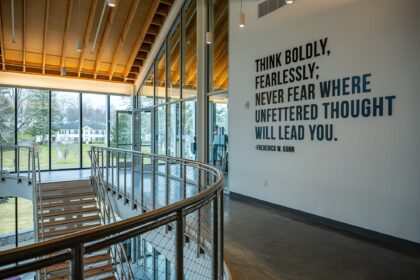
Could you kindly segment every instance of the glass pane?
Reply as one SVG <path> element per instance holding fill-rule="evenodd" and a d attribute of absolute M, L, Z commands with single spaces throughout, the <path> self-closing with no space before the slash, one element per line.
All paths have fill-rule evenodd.
<path fill-rule="evenodd" d="M 4 88 L 0 87 L 0 144 L 8 143 L 9 144 L 14 144 L 15 140 L 15 88 Z M 3 168 L 8 171 L 11 172 L 15 170 L 15 155 L 14 150 L 9 150 L 7 151 L 3 150 Z"/>
<path fill-rule="evenodd" d="M 197 68 L 196 53 L 197 47 L 196 28 L 197 24 L 196 19 L 196 1 L 193 0 L 185 9 L 183 15 L 183 20 L 185 28 L 185 44 L 184 57 L 185 61 L 183 65 L 184 71 L 183 90 L 182 97 L 185 98 L 196 96 L 197 77 L 196 76 Z"/>
<path fill-rule="evenodd" d="M 164 155 L 166 154 L 166 106 L 160 106 L 156 108 L 156 121 L 155 119 L 156 127 L 156 150 L 157 154 Z"/>
<path fill-rule="evenodd" d="M 80 145 L 79 141 L 80 137 L 80 108 L 79 93 L 71 92 L 52 91 L 51 95 L 52 101 L 56 105 L 52 107 L 52 113 L 51 111 L 52 118 L 51 122 L 52 130 L 51 159 L 51 168 L 55 169 L 76 168 L 80 168 Z"/>
<path fill-rule="evenodd" d="M 153 64 L 148 74 L 141 88 L 140 89 L 140 107 L 142 108 L 149 107 L 153 105 L 154 89 L 153 84 L 154 86 L 154 79 Z"/>
<path fill-rule="evenodd" d="M 227 94 L 217 94 L 219 95 L 209 96 L 209 101 L 209 163 L 215 165 L 213 166 L 219 167 L 222 171 L 227 172 L 228 170 L 228 107 L 228 101 Z"/>
<path fill-rule="evenodd" d="M 82 123 L 82 137 L 83 141 L 82 150 L 83 154 L 82 155 L 83 164 L 82 167 L 90 167 L 91 163 L 88 152 L 92 146 L 100 146 L 105 147 L 106 145 L 107 126 L 106 125 L 107 114 L 106 110 L 107 106 L 106 95 L 84 93 L 82 96 L 82 114 L 83 118 Z"/>
<path fill-rule="evenodd" d="M 168 153 L 167 153 L 169 156 L 178 157 L 180 156 L 180 119 L 179 115 L 180 111 L 180 103 L 175 103 L 177 104 L 173 104 L 167 105 L 168 110 L 167 115 L 167 145 Z"/>
<path fill-rule="evenodd" d="M 2 242 L 0 242 L 0 251 L 3 250 L 14 248 L 16 247 L 16 233 L 15 229 L 16 225 L 15 214 L 16 201 L 15 197 L 0 197 L 0 218 L 2 226 L 0 228 L 0 236 L 8 237 Z"/>
<path fill-rule="evenodd" d="M 152 137 L 152 115 L 150 111 L 141 111 L 140 114 L 140 151 L 143 153 L 150 153 L 152 152 L 151 147 L 152 141 L 151 143 Z"/>
<path fill-rule="evenodd" d="M 18 144 L 23 145 L 33 145 L 38 148 L 40 160 L 40 169 L 49 169 L 49 97 L 49 93 L 47 90 L 29 89 L 21 89 L 17 88 L 17 95 L 18 110 L 17 119 L 17 128 Z M 20 170 L 27 170 L 28 166 L 28 152 L 23 150 L 19 157 L 19 162 Z M 55 101 L 53 105 L 57 105 Z M 56 118 L 60 118 L 60 116 L 56 116 Z"/>
<path fill-rule="evenodd" d="M 181 67 L 180 50 L 180 24 L 178 23 L 169 35 L 168 39 L 169 55 L 168 60 L 169 58 L 168 87 L 168 99 L 171 101 L 180 99 L 180 71 Z"/>
<path fill-rule="evenodd" d="M 35 242 L 34 228 L 33 213 L 33 205 L 31 200 L 26 199 L 22 198 L 18 198 L 18 245 L 21 246 L 31 244 Z"/>
<path fill-rule="evenodd" d="M 132 110 L 132 96 L 121 96 L 111 95 L 110 98 L 110 147 L 116 147 L 117 141 L 116 137 L 117 133 L 116 120 L 116 110 Z M 120 138 L 118 142 L 121 143 L 131 143 L 131 117 L 125 114 L 119 116 L 119 130 L 120 128 L 119 136 Z"/>
<path fill-rule="evenodd" d="M 163 103 L 166 101 L 166 52 L 164 49 L 159 55 L 156 61 L 156 79 L 155 83 L 156 87 L 156 104 Z"/>
<path fill-rule="evenodd" d="M 14 144 L 14 131 L 15 111 L 14 107 L 15 103 L 15 99 L 14 88 L 6 88 L 0 87 L 0 143 L 4 144 L 5 143 Z"/>
<path fill-rule="evenodd" d="M 192 159 L 196 159 L 196 101 L 191 101 L 183 102 L 182 107 L 182 127 L 183 125 L 182 134 L 182 141 L 183 145 L 182 148 L 183 158 Z"/>
<path fill-rule="evenodd" d="M 228 87 L 228 25 L 228 1 L 222 1 L 210 0 L 209 9 L 209 15 L 210 29 L 214 35 L 214 42 L 209 47 L 209 91 L 215 91 L 229 88 Z"/>

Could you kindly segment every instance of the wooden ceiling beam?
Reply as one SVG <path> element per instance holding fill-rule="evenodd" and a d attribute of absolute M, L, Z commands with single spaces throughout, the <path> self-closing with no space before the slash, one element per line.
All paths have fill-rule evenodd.
<path fill-rule="evenodd" d="M 65 26 L 63 37 L 63 41 L 62 46 L 60 69 L 62 69 L 64 66 L 65 68 L 65 53 L 67 45 L 66 43 L 67 39 L 68 32 L 69 32 L 72 14 L 73 6 L 73 0 L 68 0 L 68 4 L 67 11 Z M 63 75 L 63 73 L 60 74 Z"/>
<path fill-rule="evenodd" d="M 77 70 L 79 79 L 81 76 L 81 72 L 86 54 L 90 36 L 91 34 L 93 23 L 97 7 L 98 1 L 99 0 L 92 0 L 91 6 L 90 8 L 87 26 L 85 30 L 85 33 L 83 43 L 82 51 L 79 57 L 78 68 Z"/>
<path fill-rule="evenodd" d="M 96 79 L 98 75 L 100 63 L 101 63 L 107 40 L 111 30 L 114 19 L 118 9 L 119 5 L 116 6 L 109 9 L 111 9 L 107 19 L 104 31 L 102 36 L 95 63 L 94 70 L 93 75 L 94 73 L 94 79 Z"/>
<path fill-rule="evenodd" d="M 47 35 L 49 16 L 49 10 L 50 0 L 46 0 L 45 11 L 44 29 L 43 36 L 43 40 L 42 63 L 42 74 L 45 74 L 46 56 L 46 45 Z"/>
<path fill-rule="evenodd" d="M 26 72 L 26 22 L 25 18 L 26 14 L 26 0 L 23 0 L 22 3 L 22 58 L 23 72 Z"/>
<path fill-rule="evenodd" d="M 147 17 L 143 23 L 143 29 L 141 29 L 139 33 L 136 41 L 130 55 L 126 64 L 126 67 L 123 73 L 124 80 L 126 80 L 128 75 L 130 72 L 131 67 L 137 56 L 137 54 L 142 43 L 145 38 L 150 25 L 154 17 L 160 3 L 160 1 L 153 1 L 147 13 Z"/>
<path fill-rule="evenodd" d="M 6 70 L 5 55 L 4 42 L 3 25 L 3 17 L 1 17 L 1 1 L 0 3 L 0 42 L 1 52 L 2 66 L 2 70 Z"/>
<path fill-rule="evenodd" d="M 110 69 L 109 70 L 109 80 L 112 80 L 112 77 L 115 71 L 122 48 L 126 39 L 131 26 L 136 14 L 137 10 L 139 6 L 140 0 L 134 0 L 130 8 L 130 11 L 126 20 L 120 37 L 118 42 L 117 47 L 114 53 Z"/>

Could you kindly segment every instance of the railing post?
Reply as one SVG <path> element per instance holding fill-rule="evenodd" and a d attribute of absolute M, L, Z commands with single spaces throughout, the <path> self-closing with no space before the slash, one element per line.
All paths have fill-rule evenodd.
<path fill-rule="evenodd" d="M 28 159 L 27 157 L 28 161 L 27 174 L 28 183 L 30 186 L 32 180 L 31 179 L 31 166 L 30 162 L 31 156 L 31 151 L 35 148 L 31 147 L 28 147 Z"/>
<path fill-rule="evenodd" d="M 70 268 L 71 279 L 74 280 L 84 279 L 84 248 L 83 244 L 79 244 L 71 249 L 72 257 Z"/>
<path fill-rule="evenodd" d="M 224 245 L 224 195 L 223 186 L 219 192 L 220 203 L 220 207 L 219 216 L 220 214 L 219 223 L 219 235 L 220 239 L 219 246 L 219 279 L 223 279 L 224 273 Z"/>
<path fill-rule="evenodd" d="M 111 186 L 113 193 L 114 191 L 114 153 L 115 152 L 111 151 Z"/>
<path fill-rule="evenodd" d="M 16 165 L 17 177 L 17 181 L 19 184 L 20 180 L 20 152 L 19 147 L 14 148 L 16 149 L 16 154 L 15 152 L 16 158 Z"/>
<path fill-rule="evenodd" d="M 140 155 L 140 200 L 141 208 L 145 207 L 144 206 L 144 159 L 143 155 Z"/>
<path fill-rule="evenodd" d="M 182 190 L 183 194 L 181 198 L 179 199 L 185 199 L 187 196 L 186 188 L 187 184 L 187 173 L 186 171 L 187 167 L 185 163 L 185 161 L 182 166 L 182 180 L 183 178 L 182 184 L 183 182 Z"/>
<path fill-rule="evenodd" d="M 135 174 L 134 169 L 135 155 L 133 152 L 131 155 L 131 189 L 132 205 L 132 209 L 134 209 L 135 205 L 135 190 L 134 186 L 135 182 Z"/>
<path fill-rule="evenodd" d="M 3 178 L 3 148 L 4 147 L 0 146 L 0 181 L 1 183 L 4 179 Z"/>
<path fill-rule="evenodd" d="M 183 280 L 184 278 L 184 224 L 185 223 L 183 213 L 181 209 L 177 214 L 176 227 L 176 254 L 175 258 L 176 272 L 176 280 Z"/>
<path fill-rule="evenodd" d="M 109 175 L 110 159 L 110 154 L 109 150 L 106 150 L 106 186 L 108 189 L 109 181 Z"/>
<path fill-rule="evenodd" d="M 213 279 L 216 280 L 218 279 L 219 271 L 218 273 L 219 257 L 219 241 L 218 237 L 219 231 L 218 226 L 219 228 L 219 206 L 217 192 L 216 190 L 216 195 L 214 199 L 213 200 L 213 246 L 213 264 L 213 275 Z"/>
<path fill-rule="evenodd" d="M 200 246 L 201 238 L 201 208 L 200 208 L 196 211 L 198 211 L 197 224 L 197 258 L 200 257 L 200 252 L 201 244 Z M 197 192 L 200 193 L 201 191 L 201 184 L 202 186 L 201 177 L 201 169 L 199 165 L 198 168 L 198 173 L 197 188 Z"/>
<path fill-rule="evenodd" d="M 117 201 L 120 197 L 120 171 L 119 173 L 120 169 L 120 157 L 119 152 L 116 152 L 116 171 L 117 187 Z"/>
<path fill-rule="evenodd" d="M 168 159 L 166 159 L 165 164 L 165 198 L 165 205 L 169 205 L 169 197 L 170 179 L 170 169 Z"/>
<path fill-rule="evenodd" d="M 152 192 L 152 208 L 153 210 L 156 209 L 156 179 L 155 174 L 156 176 L 155 163 L 155 159 L 152 155 L 151 157 L 151 168 Z"/>
<path fill-rule="evenodd" d="M 127 173 L 127 152 L 124 152 L 124 182 L 123 180 L 124 184 L 124 205 L 127 197 L 127 179 L 126 181 Z"/>

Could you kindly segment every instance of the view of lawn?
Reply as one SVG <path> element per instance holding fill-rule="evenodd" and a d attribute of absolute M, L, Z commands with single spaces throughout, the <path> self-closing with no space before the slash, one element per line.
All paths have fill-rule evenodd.
<path fill-rule="evenodd" d="M 80 145 L 78 143 L 63 145 L 65 144 L 53 144 L 51 148 L 51 163 L 52 169 L 79 168 L 80 157 L 79 152 Z M 43 145 L 38 145 L 36 146 L 39 152 L 40 166 L 41 170 L 48 170 L 48 144 Z M 14 170 L 15 160 L 15 156 L 14 151 L 3 151 L 4 158 L 3 167 L 7 170 L 12 171 Z M 104 143 L 99 143 L 97 144 L 83 144 L 82 148 L 83 158 L 83 167 L 90 167 L 90 159 L 88 153 L 92 146 L 106 147 Z M 22 151 L 19 156 L 20 160 L 20 171 L 27 170 L 28 162 L 28 151 Z"/>
<path fill-rule="evenodd" d="M 0 226 L 0 235 L 14 233 L 15 231 L 15 198 L 11 198 L 6 202 L 0 204 L 0 215 L 1 219 Z M 33 229 L 33 206 L 31 201 L 23 198 L 18 198 L 18 231 L 24 231 L 28 230 Z"/>

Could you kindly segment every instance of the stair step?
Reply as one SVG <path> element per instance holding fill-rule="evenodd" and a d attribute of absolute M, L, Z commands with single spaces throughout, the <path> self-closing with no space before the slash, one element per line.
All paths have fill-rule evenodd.
<path fill-rule="evenodd" d="M 103 254 L 99 255 L 96 255 L 84 258 L 84 264 L 87 265 L 102 262 L 107 261 L 111 261 L 111 258 L 109 254 Z M 47 272 L 52 272 L 66 269 L 69 267 L 68 262 L 64 262 L 47 268 Z"/>
<path fill-rule="evenodd" d="M 84 214 L 92 212 L 97 212 L 98 210 L 96 206 L 92 207 L 87 207 L 83 208 L 81 207 L 73 209 L 63 211 L 59 211 L 43 212 L 42 214 L 42 218 L 47 218 L 51 217 L 64 216 L 80 214 Z M 38 217 L 41 217 L 41 213 L 38 213 Z"/>
<path fill-rule="evenodd" d="M 98 215 L 93 215 L 91 216 L 82 217 L 76 218 L 69 218 L 61 220 L 48 222 L 43 222 L 42 225 L 45 227 L 57 226 L 62 225 L 72 224 L 82 222 L 91 222 L 100 221 L 100 216 Z M 39 222 L 40 226 L 41 224 L 41 222 Z"/>
<path fill-rule="evenodd" d="M 83 226 L 75 228 L 62 230 L 55 230 L 43 233 L 44 237 L 44 238 L 55 237 L 64 235 L 84 230 L 93 228 L 99 226 L 97 225 L 90 225 L 86 226 Z M 41 235 L 43 234 L 39 233 L 40 236 L 43 236 Z"/>
<path fill-rule="evenodd" d="M 84 271 L 84 278 L 96 276 L 107 273 L 111 273 L 115 272 L 115 271 L 112 265 L 104 265 L 106 266 L 96 267 L 98 268 L 89 269 Z M 63 280 L 68 279 L 68 275 L 66 275 L 64 276 L 51 278 L 49 279 L 58 280 Z M 113 279 L 112 277 L 111 279 Z"/>
<path fill-rule="evenodd" d="M 94 195 L 94 193 L 92 192 L 85 192 L 81 193 L 74 193 L 66 194 L 48 195 L 46 196 L 42 195 L 42 200 L 47 200 L 65 198 L 83 197 L 93 197 Z M 39 196 L 38 199 L 39 201 Z"/>
<path fill-rule="evenodd" d="M 41 192 L 51 192 L 55 191 L 72 190 L 83 189 L 90 188 L 94 188 L 90 185 L 69 185 L 71 186 L 66 186 L 48 187 L 41 187 Z"/>
<path fill-rule="evenodd" d="M 89 277 L 96 276 L 107 273 L 112 273 L 115 271 L 113 266 L 109 264 L 104 266 L 91 269 L 89 269 L 84 273 L 84 277 Z"/>
<path fill-rule="evenodd" d="M 52 188 L 64 186 L 71 188 L 71 187 L 90 186 L 90 180 L 76 180 L 74 181 L 63 181 L 49 182 L 45 182 L 41 184 L 41 189 L 46 188 Z"/>
<path fill-rule="evenodd" d="M 54 208 L 58 208 L 68 206 L 75 206 L 81 204 L 92 204 L 96 203 L 96 200 L 94 199 L 84 199 L 86 200 L 81 200 L 65 202 L 49 203 L 48 204 L 44 203 L 43 202 L 42 207 L 43 209 Z"/>

